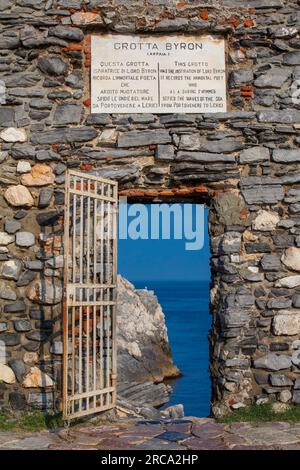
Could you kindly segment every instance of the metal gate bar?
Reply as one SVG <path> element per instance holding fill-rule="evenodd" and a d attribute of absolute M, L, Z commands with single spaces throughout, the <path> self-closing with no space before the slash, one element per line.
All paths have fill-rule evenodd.
<path fill-rule="evenodd" d="M 116 182 L 85 173 L 69 170 L 66 176 L 65 198 L 64 269 L 65 291 L 63 319 L 63 415 L 66 420 L 88 415 L 114 407 L 116 400 L 116 271 L 117 251 L 117 214 L 118 190 Z"/>

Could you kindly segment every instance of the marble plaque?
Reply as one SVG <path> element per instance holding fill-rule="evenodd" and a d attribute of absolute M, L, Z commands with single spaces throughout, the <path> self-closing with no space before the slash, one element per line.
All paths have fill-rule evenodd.
<path fill-rule="evenodd" d="M 206 36 L 166 35 L 162 36 L 114 35 L 91 36 L 91 113 L 207 113 L 226 112 L 226 83 L 225 60 L 225 40 Z"/>

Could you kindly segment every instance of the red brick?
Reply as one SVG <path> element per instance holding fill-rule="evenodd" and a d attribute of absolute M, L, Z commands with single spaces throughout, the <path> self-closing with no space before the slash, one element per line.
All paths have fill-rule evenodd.
<path fill-rule="evenodd" d="M 70 43 L 67 47 L 63 48 L 64 53 L 65 52 L 74 51 L 81 51 L 82 49 L 82 44 L 74 43 Z"/>
<path fill-rule="evenodd" d="M 94 165 L 88 164 L 82 164 L 80 167 L 81 170 L 84 171 L 90 171 L 94 169 L 95 168 Z"/>
<path fill-rule="evenodd" d="M 246 28 L 250 28 L 254 26 L 254 21 L 251 19 L 247 19 L 244 21 L 244 25 Z"/>
<path fill-rule="evenodd" d="M 251 91 L 247 92 L 242 92 L 241 95 L 246 98 L 252 98 L 253 96 L 253 92 Z"/>
<path fill-rule="evenodd" d="M 175 194 L 178 195 L 189 195 L 191 192 L 191 188 L 178 188 L 180 189 L 175 189 Z"/>
<path fill-rule="evenodd" d="M 200 19 L 207 20 L 209 19 L 209 15 L 207 10 L 201 10 L 199 14 L 199 16 L 202 18 Z"/>
<path fill-rule="evenodd" d="M 254 89 L 254 87 L 250 86 L 244 86 L 240 88 L 242 92 L 243 91 L 253 91 Z"/>
<path fill-rule="evenodd" d="M 164 190 L 160 192 L 159 191 L 159 196 L 171 197 L 174 196 L 174 191 L 172 190 Z"/>
<path fill-rule="evenodd" d="M 242 219 L 246 219 L 248 214 L 248 210 L 245 208 L 243 208 L 240 213 L 240 215 Z"/>
<path fill-rule="evenodd" d="M 240 22 L 239 18 L 235 17 L 237 16 L 232 16 L 227 20 L 227 24 L 228 23 L 235 27 L 239 26 Z"/>
<path fill-rule="evenodd" d="M 194 191 L 197 193 L 202 193 L 206 192 L 207 194 L 208 190 L 207 187 L 203 185 L 200 185 L 196 187 L 195 186 Z"/>

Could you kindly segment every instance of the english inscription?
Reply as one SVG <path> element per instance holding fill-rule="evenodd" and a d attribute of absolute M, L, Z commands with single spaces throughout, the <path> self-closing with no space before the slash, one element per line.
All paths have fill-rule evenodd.
<path fill-rule="evenodd" d="M 92 36 L 91 93 L 91 113 L 203 113 L 226 112 L 226 106 L 225 41 L 208 36 L 145 36 L 104 35 L 100 36 Z"/>

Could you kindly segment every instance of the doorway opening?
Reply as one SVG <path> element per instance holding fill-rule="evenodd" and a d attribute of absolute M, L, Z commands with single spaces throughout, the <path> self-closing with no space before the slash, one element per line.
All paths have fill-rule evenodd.
<path fill-rule="evenodd" d="M 180 369 L 181 377 L 174 379 L 165 378 L 165 383 L 171 385 L 172 391 L 169 401 L 165 406 L 183 404 L 186 415 L 204 417 L 210 414 L 211 386 L 209 374 L 209 352 L 208 335 L 211 324 L 211 318 L 209 313 L 210 255 L 208 229 L 208 209 L 201 206 L 203 216 L 200 229 L 203 235 L 203 245 L 197 249 L 187 249 L 187 240 L 178 235 L 180 228 L 177 220 L 177 232 L 175 224 L 175 215 L 171 220 L 169 238 L 162 227 L 154 231 L 156 235 L 153 240 L 152 210 L 157 204 L 149 203 L 144 205 L 147 211 L 149 223 L 146 228 L 141 226 L 141 220 L 133 222 L 140 208 L 132 211 L 133 204 L 127 204 L 127 218 L 119 216 L 118 263 L 118 273 L 131 282 L 138 289 L 146 289 L 155 293 L 164 313 L 168 336 L 174 363 Z M 192 206 L 190 215 L 192 219 L 199 204 L 178 204 L 183 214 L 186 206 Z M 130 223 L 134 223 L 135 235 L 131 236 L 128 229 Z M 197 225 L 197 218 L 190 222 Z M 186 219 L 182 218 L 180 223 L 186 223 Z M 171 204 L 163 204 L 170 209 Z M 182 225 L 182 233 L 186 234 Z M 124 239 L 124 232 L 128 234 Z"/>

